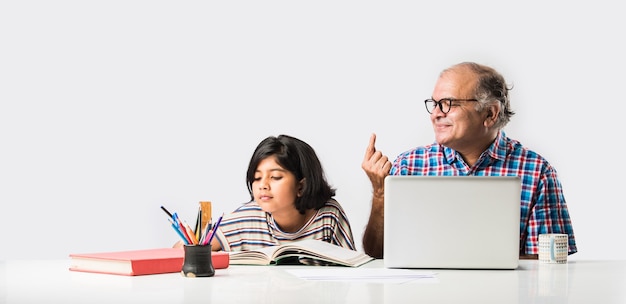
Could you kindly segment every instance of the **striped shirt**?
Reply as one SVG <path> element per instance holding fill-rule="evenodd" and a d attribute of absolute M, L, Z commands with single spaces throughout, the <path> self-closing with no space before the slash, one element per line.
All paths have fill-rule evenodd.
<path fill-rule="evenodd" d="M 520 142 L 507 137 L 501 130 L 495 141 L 487 150 L 483 152 L 474 166 L 469 167 L 458 153 L 454 150 L 436 143 L 416 148 L 402 153 L 396 158 L 390 171 L 390 175 L 422 175 L 467 176 L 471 175 L 480 176 L 521 176 L 522 182 L 520 224 L 520 254 L 538 254 L 538 235 L 545 233 L 563 233 L 569 235 L 569 255 L 577 252 L 573 229 L 560 182 L 557 177 L 557 172 L 542 156 L 522 146 Z"/>
<path fill-rule="evenodd" d="M 241 206 L 230 214 L 224 216 L 215 236 L 224 251 L 238 251 L 251 250 L 269 246 L 277 245 L 304 239 L 317 239 L 354 250 L 356 250 L 350 225 L 344 211 L 337 201 L 330 199 L 299 231 L 291 233 L 282 231 L 275 222 L 271 214 L 263 211 L 257 203 L 252 201 Z"/>

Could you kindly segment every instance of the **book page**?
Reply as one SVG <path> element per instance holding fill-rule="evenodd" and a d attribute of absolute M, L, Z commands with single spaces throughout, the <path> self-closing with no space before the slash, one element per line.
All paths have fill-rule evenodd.
<path fill-rule="evenodd" d="M 241 251 L 229 252 L 231 264 L 239 264 L 246 265 L 244 264 L 261 265 L 268 265 L 271 263 L 274 252 L 280 248 L 280 246 L 270 246 L 254 250 Z"/>
<path fill-rule="evenodd" d="M 287 244 L 281 245 L 279 249 L 275 251 L 273 258 L 274 260 L 287 257 L 294 256 L 317 259 L 342 265 L 349 266 L 359 266 L 373 259 L 364 253 L 356 251 L 326 242 L 319 240 L 303 240 Z"/>
<path fill-rule="evenodd" d="M 317 264 L 309 260 L 316 260 L 346 266 L 357 267 L 369 261 L 373 260 L 373 258 L 363 253 L 319 240 L 307 239 L 275 246 L 271 246 L 253 250 L 234 252 L 230 252 L 230 259 L 232 264 L 253 264 L 260 265 L 281 264 L 281 261 L 291 264 L 295 257 L 301 259 L 303 264 L 308 264 L 312 265 Z"/>
<path fill-rule="evenodd" d="M 132 267 L 130 261 L 118 260 L 96 259 L 88 258 L 72 257 L 71 260 L 70 270 L 75 271 L 103 272 L 110 273 L 121 274 L 125 274 L 129 275 L 133 273 Z"/>

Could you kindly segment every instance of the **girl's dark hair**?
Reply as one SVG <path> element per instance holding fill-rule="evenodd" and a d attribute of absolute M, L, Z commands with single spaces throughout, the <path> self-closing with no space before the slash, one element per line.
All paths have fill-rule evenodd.
<path fill-rule="evenodd" d="M 296 181 L 304 180 L 302 195 L 296 198 L 295 205 L 296 209 L 303 215 L 307 209 L 319 209 L 324 206 L 327 201 L 335 196 L 336 189 L 330 186 L 327 181 L 321 164 L 314 150 L 310 145 L 299 139 L 286 135 L 280 135 L 267 137 L 259 143 L 251 157 L 247 172 L 246 179 L 247 187 L 252 200 L 254 200 L 252 185 L 255 177 L 255 172 L 260 162 L 268 157 L 274 155 L 278 164 L 295 175 Z"/>

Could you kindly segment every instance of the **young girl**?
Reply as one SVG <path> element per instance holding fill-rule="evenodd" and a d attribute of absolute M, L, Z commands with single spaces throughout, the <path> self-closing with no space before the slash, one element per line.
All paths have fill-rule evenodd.
<path fill-rule="evenodd" d="M 252 156 L 248 168 L 246 178 L 248 190 L 251 196 L 251 201 L 243 205 L 230 214 L 224 216 L 211 245 L 213 250 L 241 251 L 276 245 L 303 239 L 317 239 L 355 250 L 351 228 L 343 209 L 334 198 L 336 190 L 327 183 L 321 164 L 312 147 L 299 139 L 284 134 L 277 137 L 270 136 L 259 143 Z"/>

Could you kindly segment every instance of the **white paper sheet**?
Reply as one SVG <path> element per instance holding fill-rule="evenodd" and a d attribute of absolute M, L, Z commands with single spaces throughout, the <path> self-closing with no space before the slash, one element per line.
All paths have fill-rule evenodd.
<path fill-rule="evenodd" d="M 437 283 L 439 282 L 434 272 L 430 271 L 426 271 L 405 269 L 386 269 L 358 268 L 330 267 L 310 267 L 312 268 L 292 269 L 285 270 L 293 275 L 305 280 L 336 281 L 346 281 L 370 283 L 406 283 L 410 282 L 431 283 Z"/>

